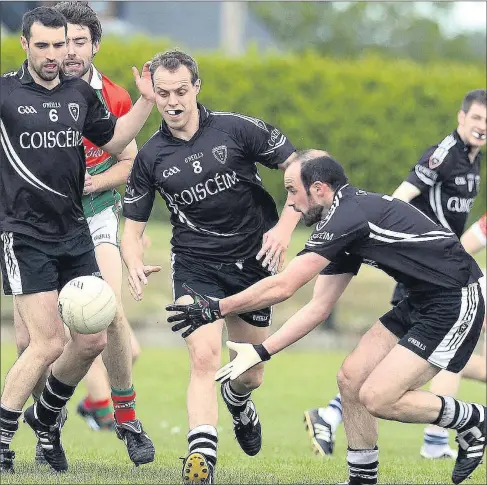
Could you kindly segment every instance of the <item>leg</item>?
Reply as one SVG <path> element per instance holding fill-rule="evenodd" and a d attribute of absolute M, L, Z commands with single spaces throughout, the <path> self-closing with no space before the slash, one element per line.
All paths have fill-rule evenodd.
<path fill-rule="evenodd" d="M 13 311 L 14 321 L 15 335 L 18 357 L 23 353 L 28 346 L 30 341 L 30 336 L 27 327 L 23 321 L 18 310 L 17 304 L 14 297 L 13 299 Z M 36 384 L 32 393 L 35 400 L 37 400 L 41 394 L 44 388 L 45 383 L 49 374 L 50 368 L 48 368 L 42 375 Z"/>
<path fill-rule="evenodd" d="M 148 436 L 143 430 L 141 423 L 136 419 L 135 406 L 136 395 L 132 381 L 132 354 L 130 328 L 123 309 L 121 293 L 122 277 L 122 265 L 118 247 L 109 243 L 104 243 L 96 246 L 95 252 L 98 264 L 103 277 L 114 291 L 117 301 L 117 312 L 114 320 L 107 330 L 107 345 L 103 353 L 103 362 L 106 368 L 106 373 L 99 372 L 105 391 L 109 393 L 109 384 L 111 388 L 111 396 L 113 401 L 117 436 L 125 442 L 131 460 L 137 465 L 148 463 L 154 460 L 155 452 L 154 445 Z M 109 394 L 105 394 L 105 398 L 98 408 L 99 421 L 103 426 L 103 413 L 107 416 Z M 115 217 L 111 208 L 105 211 Z M 92 386 L 91 391 L 95 390 Z"/>
<path fill-rule="evenodd" d="M 428 425 L 424 431 L 424 442 L 420 452 L 421 456 L 429 459 L 446 458 L 451 458 L 455 459 L 457 455 L 456 451 L 449 446 L 449 434 L 447 430 L 434 425 Z M 436 395 L 456 396 L 458 391 L 462 374 L 460 373 L 455 374 L 447 371 L 442 371 L 432 378 L 430 388 L 430 392 Z"/>
<path fill-rule="evenodd" d="M 22 344 L 27 343 L 27 347 L 22 353 L 6 379 L 2 401 L 2 417 L 4 405 L 8 410 L 19 409 L 18 416 L 30 393 L 34 390 L 37 385 L 39 389 L 35 405 L 28 408 L 25 413 L 25 419 L 34 430 L 38 438 L 47 433 L 44 443 L 47 447 L 39 449 L 43 457 L 56 471 L 63 471 L 67 469 L 67 462 L 60 441 L 60 426 L 51 433 L 47 425 L 54 424 L 57 415 L 74 391 L 74 387 L 66 386 L 49 375 L 49 381 L 59 393 L 57 397 L 44 388 L 44 382 L 40 387 L 41 380 L 45 375 L 53 361 L 62 353 L 65 339 L 63 324 L 60 319 L 57 309 L 57 291 L 51 291 L 35 294 L 18 296 L 14 297 L 14 301 L 16 316 L 16 329 L 20 329 L 20 335 L 29 337 L 29 341 L 23 340 Z M 15 389 L 16 386 L 22 386 L 23 395 L 19 396 Z M 13 402 L 9 400 L 10 394 L 17 395 L 17 400 Z M 54 421 L 48 421 L 53 410 Z M 60 391 L 55 384 L 59 384 Z M 10 415 L 10 422 L 14 421 Z M 4 432 L 2 423 L 2 436 Z M 25 381 L 30 378 L 30 382 Z"/>
<path fill-rule="evenodd" d="M 487 333 L 485 329 L 485 319 L 484 321 L 484 329 L 482 351 L 482 355 L 473 354 L 470 358 L 466 366 L 463 371 L 463 376 L 470 379 L 477 380 L 481 382 L 487 382 Z"/>
<path fill-rule="evenodd" d="M 457 294 L 434 296 L 424 301 L 414 303 L 415 311 L 411 313 L 412 323 L 410 330 L 391 351 L 369 376 L 360 389 L 360 400 L 370 413 L 379 418 L 409 423 L 426 423 L 457 430 L 459 452 L 452 477 L 453 483 L 460 483 L 479 465 L 485 445 L 485 406 L 458 401 L 448 396 L 440 396 L 418 389 L 438 373 L 441 367 L 453 372 L 458 372 L 463 368 L 470 357 L 479 337 L 483 316 L 483 299 L 479 298 L 478 285 L 470 285 Z"/>
<path fill-rule="evenodd" d="M 381 322 L 377 322 L 362 338 L 356 348 L 345 360 L 338 374 L 337 380 L 340 391 L 343 409 L 343 421 L 348 443 L 347 460 L 349 468 L 349 484 L 368 484 L 373 485 L 377 483 L 378 469 L 378 450 L 377 446 L 378 434 L 378 427 L 376 418 L 371 415 L 359 399 L 360 388 L 370 374 L 394 346 L 398 339 L 395 335 L 385 328 Z"/>
<path fill-rule="evenodd" d="M 260 364 L 250 369 L 234 381 L 228 381 L 222 384 L 221 389 L 223 399 L 233 418 L 234 429 L 237 440 L 245 453 L 250 456 L 254 456 L 260 451 L 262 444 L 262 437 L 261 426 L 254 402 L 250 398 L 251 392 L 263 383 L 264 364 Z M 238 316 L 229 316 L 226 321 L 230 341 L 258 344 L 263 342 L 269 334 L 268 326 L 260 327 L 252 325 Z M 262 315 L 269 318 L 270 309 Z M 230 359 L 235 358 L 235 353 L 231 350 Z M 248 320 L 252 321 L 251 316 L 247 315 Z"/>
<path fill-rule="evenodd" d="M 12 409 L 21 410 L 41 377 L 49 367 L 62 353 L 64 346 L 64 327 L 57 310 L 57 291 L 45 292 L 27 295 L 21 295 L 14 297 L 16 307 L 30 337 L 29 344 L 10 370 L 6 378 L 2 395 L 2 404 Z"/>
<path fill-rule="evenodd" d="M 339 371 L 337 379 L 342 401 L 344 425 L 349 447 L 353 449 L 372 449 L 376 446 L 378 434 L 377 421 L 360 401 L 359 392 L 364 382 L 374 369 L 397 343 L 398 338 L 383 326 L 381 322 L 377 322 L 362 338 L 352 353 L 346 358 Z"/>
<path fill-rule="evenodd" d="M 188 462 L 197 465 L 190 470 L 199 474 L 202 480 L 209 476 L 213 477 L 213 472 L 217 459 L 217 445 L 218 441 L 216 428 L 218 420 L 218 406 L 216 390 L 215 374 L 221 364 L 221 340 L 223 325 L 223 320 L 219 320 L 211 324 L 201 327 L 189 336 L 186 339 L 190 360 L 190 379 L 187 392 L 187 408 L 189 425 L 188 442 L 189 453 L 183 465 L 183 475 L 185 483 L 192 483 L 191 478 L 185 474 Z M 192 303 L 192 299 L 188 296 L 183 296 L 176 301 L 182 304 Z"/>

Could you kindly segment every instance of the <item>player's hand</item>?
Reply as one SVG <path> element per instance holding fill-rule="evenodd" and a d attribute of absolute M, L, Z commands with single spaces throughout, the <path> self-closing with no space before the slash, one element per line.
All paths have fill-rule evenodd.
<path fill-rule="evenodd" d="M 83 195 L 87 195 L 92 193 L 94 192 L 94 188 L 93 179 L 91 175 L 86 170 L 85 176 L 83 192 Z"/>
<path fill-rule="evenodd" d="M 255 258 L 260 261 L 263 256 L 262 266 L 269 269 L 269 271 L 276 272 L 280 271 L 284 263 L 286 252 L 289 246 L 291 236 L 288 231 L 280 228 L 277 224 L 276 226 L 264 234 L 263 239 L 263 244 L 261 249 Z"/>
<path fill-rule="evenodd" d="M 150 72 L 150 62 L 146 62 L 143 67 L 142 72 L 139 76 L 139 70 L 133 65 L 132 70 L 134 76 L 136 85 L 142 97 L 148 101 L 155 103 L 155 95 Z"/>
<path fill-rule="evenodd" d="M 237 343 L 230 341 L 226 342 L 228 348 L 235 351 L 237 354 L 233 360 L 220 369 L 215 376 L 215 380 L 218 381 L 224 382 L 228 380 L 234 380 L 252 367 L 260 363 L 261 362 L 270 360 L 271 356 L 262 344 L 256 345 L 245 343 Z"/>
<path fill-rule="evenodd" d="M 143 286 L 147 285 L 148 281 L 147 277 L 151 274 L 155 272 L 159 272 L 161 270 L 161 266 L 145 265 L 141 265 L 128 268 L 128 277 L 129 289 L 132 296 L 136 301 L 142 300 L 142 290 Z"/>
<path fill-rule="evenodd" d="M 206 296 L 201 295 L 195 292 L 192 288 L 183 283 L 184 290 L 193 298 L 194 303 L 185 305 L 179 304 L 173 304 L 166 306 L 166 311 L 175 311 L 182 312 L 167 318 L 168 323 L 178 322 L 172 326 L 172 331 L 176 332 L 188 327 L 182 334 L 182 338 L 186 338 L 198 328 L 209 323 L 213 322 L 222 318 L 219 306 L 219 301 Z"/>

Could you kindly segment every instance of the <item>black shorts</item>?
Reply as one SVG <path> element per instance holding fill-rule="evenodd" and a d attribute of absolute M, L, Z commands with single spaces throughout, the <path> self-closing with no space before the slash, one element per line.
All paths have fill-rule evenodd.
<path fill-rule="evenodd" d="M 95 256 L 93 243 L 88 228 L 84 232 L 67 241 L 51 242 L 43 241 L 23 234 L 8 232 L 0 233 L 0 261 L 4 293 L 6 295 L 15 295 L 30 294 L 61 289 L 67 282 L 76 277 L 90 275 L 100 275 Z"/>
<path fill-rule="evenodd" d="M 269 271 L 263 268 L 259 262 L 253 258 L 235 263 L 215 263 L 202 261 L 196 258 L 185 255 L 172 253 L 171 260 L 173 291 L 173 297 L 175 301 L 182 296 L 187 294 L 182 286 L 184 282 L 194 289 L 197 293 L 221 299 L 242 291 L 264 278 L 271 275 Z M 257 327 L 268 327 L 271 323 L 272 308 L 261 309 L 238 315 L 246 322 Z"/>
<path fill-rule="evenodd" d="M 400 339 L 399 343 L 435 366 L 456 373 L 462 370 L 468 361 L 476 346 L 480 336 L 485 312 L 485 303 L 478 283 L 474 283 L 463 288 L 452 290 L 445 289 L 433 292 L 412 293 L 401 301 L 390 311 L 380 318 L 383 325 Z"/>

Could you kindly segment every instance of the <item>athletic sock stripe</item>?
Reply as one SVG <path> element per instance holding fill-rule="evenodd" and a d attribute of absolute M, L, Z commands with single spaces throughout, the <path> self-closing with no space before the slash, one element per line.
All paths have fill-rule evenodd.
<path fill-rule="evenodd" d="M 200 439 L 205 439 L 209 441 L 217 443 L 218 441 L 218 437 L 207 433 L 200 432 L 190 436 L 188 434 L 188 441 L 190 444 L 193 440 Z"/>
<path fill-rule="evenodd" d="M 212 452 L 216 457 L 217 447 L 217 446 L 211 443 L 207 442 L 205 443 L 199 443 L 194 445 L 189 446 L 189 452 L 193 452 L 204 449 L 205 450 L 212 450 Z"/>
<path fill-rule="evenodd" d="M 201 445 L 205 445 L 205 447 L 208 447 L 216 450 L 217 448 L 217 444 L 204 439 L 200 439 L 190 443 L 189 446 L 190 451 L 191 451 Z"/>
<path fill-rule="evenodd" d="M 357 464 L 359 463 L 353 463 L 349 461 L 347 461 L 348 465 L 351 469 L 351 467 L 358 469 L 369 470 L 373 470 L 378 468 L 378 461 L 376 461 L 369 463 L 363 463 Z"/>
<path fill-rule="evenodd" d="M 204 457 L 212 457 L 216 459 L 216 450 L 213 449 L 209 447 L 197 447 L 197 448 L 189 450 L 191 454 L 192 453 L 200 453 L 204 455 L 206 456 Z"/>

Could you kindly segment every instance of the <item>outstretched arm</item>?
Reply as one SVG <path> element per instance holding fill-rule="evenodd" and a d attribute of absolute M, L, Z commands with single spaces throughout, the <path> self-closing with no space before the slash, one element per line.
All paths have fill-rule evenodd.
<path fill-rule="evenodd" d="M 323 322 L 331 312 L 334 306 L 353 277 L 351 273 L 332 275 L 322 275 L 318 277 L 315 286 L 312 300 L 291 317 L 279 330 L 265 340 L 262 345 L 242 344 L 227 341 L 227 346 L 237 352 L 236 358 L 219 370 L 216 376 L 216 380 L 233 380 L 252 367 L 265 360 L 269 360 L 270 356 L 279 352 L 299 340 Z"/>

